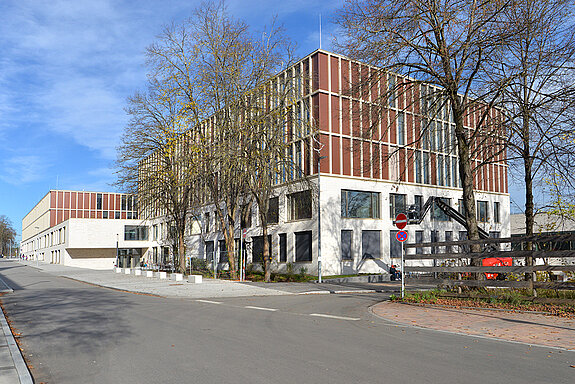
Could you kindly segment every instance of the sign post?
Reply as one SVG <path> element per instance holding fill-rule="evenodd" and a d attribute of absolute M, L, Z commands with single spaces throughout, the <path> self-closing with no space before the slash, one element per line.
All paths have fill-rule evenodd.
<path fill-rule="evenodd" d="M 405 277 L 404 268 L 404 243 L 408 238 L 408 232 L 406 231 L 401 230 L 396 234 L 396 238 L 401 244 L 401 265 L 400 269 L 401 275 L 401 297 L 404 298 L 405 292 L 405 285 L 404 281 Z M 397 216 L 399 217 L 401 214 Z M 405 225 L 402 226 L 405 227 Z"/>

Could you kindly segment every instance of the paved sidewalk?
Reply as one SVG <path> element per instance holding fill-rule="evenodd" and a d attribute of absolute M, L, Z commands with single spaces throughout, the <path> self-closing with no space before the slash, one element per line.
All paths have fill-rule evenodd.
<path fill-rule="evenodd" d="M 398 323 L 444 331 L 500 339 L 534 345 L 558 348 L 575 351 L 575 319 L 568 319 L 540 314 L 488 310 L 460 309 L 444 307 L 427 306 L 390 302 L 384 302 L 371 307 L 372 312 L 379 317 Z"/>
<path fill-rule="evenodd" d="M 13 336 L 2 309 L 0 309 L 0 383 L 5 384 L 33 384 L 33 380 L 29 371 L 25 363 L 20 350 Z M 13 291 L 9 286 L 0 278 L 0 293 L 5 294 Z"/>
<path fill-rule="evenodd" d="M 11 261 L 17 265 L 32 267 L 47 273 L 105 287 L 127 291 L 173 298 L 211 298 L 253 296 L 287 295 L 294 294 L 314 294 L 347 293 L 398 292 L 401 285 L 397 282 L 365 283 L 279 283 L 243 282 L 204 278 L 202 284 L 194 284 L 183 281 L 176 282 L 172 280 L 153 278 L 148 278 L 144 276 L 126 275 L 122 273 L 116 273 L 112 270 L 97 270 L 42 263 L 27 261 Z"/>

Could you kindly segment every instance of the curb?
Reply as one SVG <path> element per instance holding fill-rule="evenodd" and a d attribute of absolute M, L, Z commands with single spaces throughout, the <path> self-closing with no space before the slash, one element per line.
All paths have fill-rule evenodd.
<path fill-rule="evenodd" d="M 0 279 L 0 293 L 13 293 L 13 289 L 1 278 Z M 3 288 L 2 289 L 2 284 L 5 287 Z"/>
<path fill-rule="evenodd" d="M 28 368 L 24 360 L 20 350 L 14 338 L 11 330 L 8 324 L 3 311 L 0 307 L 0 324 L 3 330 L 10 353 L 12 357 L 13 362 L 19 378 L 20 384 L 34 384 L 34 381 Z"/>
<path fill-rule="evenodd" d="M 367 293 L 392 293 L 399 292 L 399 291 L 377 290 L 322 290 L 320 291 L 309 291 L 297 293 L 298 295 L 329 294 L 345 294 L 362 293 L 360 294 Z"/>

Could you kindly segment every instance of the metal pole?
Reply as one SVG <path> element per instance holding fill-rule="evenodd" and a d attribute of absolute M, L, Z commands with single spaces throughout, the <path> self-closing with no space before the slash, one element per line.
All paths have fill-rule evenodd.
<path fill-rule="evenodd" d="M 320 189 L 320 183 L 321 163 L 321 159 L 326 158 L 326 156 L 322 156 L 318 156 L 318 163 L 317 167 L 318 173 L 318 203 L 317 201 L 318 207 L 318 283 L 322 283 L 322 268 L 321 261 L 322 263 L 321 256 L 321 212 Z M 317 154 L 319 155 L 319 150 Z"/>
<path fill-rule="evenodd" d="M 117 239 L 116 244 L 116 267 L 119 267 L 118 261 L 119 257 L 119 234 L 116 234 Z"/>
<path fill-rule="evenodd" d="M 242 251 L 243 247 L 243 230 L 240 224 L 240 240 L 239 259 L 239 277 L 240 281 L 243 281 L 243 255 Z"/>
<path fill-rule="evenodd" d="M 405 291 L 405 287 L 404 280 L 405 282 L 404 263 L 404 242 L 401 242 L 401 297 L 404 298 Z"/>

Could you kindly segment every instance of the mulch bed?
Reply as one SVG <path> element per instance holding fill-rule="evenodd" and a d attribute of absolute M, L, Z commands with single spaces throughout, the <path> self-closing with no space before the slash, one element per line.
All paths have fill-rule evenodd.
<path fill-rule="evenodd" d="M 564 318 L 575 319 L 575 306 L 571 305 L 546 304 L 540 303 L 533 303 L 517 304 L 493 302 L 489 302 L 481 300 L 477 300 L 456 298 L 417 299 L 408 297 L 398 301 L 409 303 L 426 304 L 451 307 L 461 309 L 491 309 L 504 310 L 514 312 L 535 312 L 547 315 L 556 316 Z"/>

